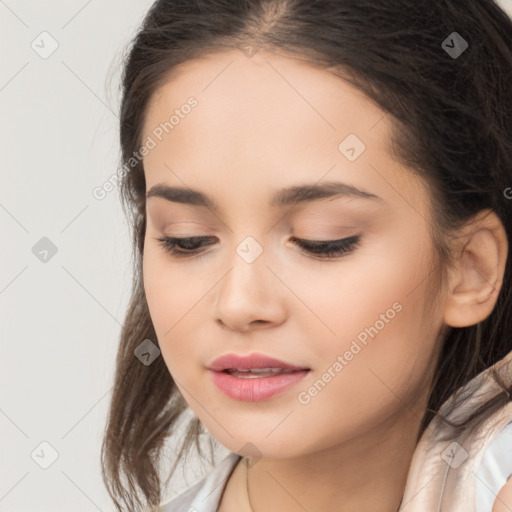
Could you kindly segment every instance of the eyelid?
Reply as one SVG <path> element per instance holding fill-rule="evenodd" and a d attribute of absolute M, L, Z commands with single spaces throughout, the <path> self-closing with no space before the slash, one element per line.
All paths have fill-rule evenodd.
<path fill-rule="evenodd" d="M 352 252 L 359 246 L 362 234 L 357 234 L 352 236 L 331 240 L 311 240 L 292 237 L 292 239 L 299 248 L 301 252 L 306 254 L 313 259 L 328 261 L 336 260 Z M 204 252 L 202 248 L 212 244 L 204 244 L 194 248 L 186 249 L 179 248 L 180 243 L 184 245 L 199 243 L 215 238 L 207 235 L 203 235 L 188 237 L 172 237 L 166 235 L 154 239 L 160 242 L 163 249 L 176 258 L 186 258 L 194 256 L 202 256 Z"/>

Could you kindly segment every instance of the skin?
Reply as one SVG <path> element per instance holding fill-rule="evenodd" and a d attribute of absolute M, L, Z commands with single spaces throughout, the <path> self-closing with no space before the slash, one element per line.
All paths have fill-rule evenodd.
<path fill-rule="evenodd" d="M 442 331 L 448 325 L 471 325 L 491 314 L 504 272 L 507 244 L 504 228 L 494 214 L 477 218 L 458 238 L 465 248 L 432 299 L 435 253 L 428 229 L 431 222 L 428 190 L 422 181 L 388 155 L 392 124 L 378 107 L 345 80 L 293 58 L 261 51 L 250 58 L 235 49 L 184 63 L 150 100 L 143 129 L 143 140 L 193 95 L 199 104 L 143 158 L 147 191 L 157 183 L 197 189 L 213 198 L 220 210 L 171 202 L 159 197 L 148 197 L 143 274 L 148 305 L 165 363 L 190 407 L 213 436 L 229 450 L 251 457 L 247 442 L 259 453 L 248 470 L 252 511 L 396 511 L 401 502 Z M 233 352 L 240 354 L 259 352 L 312 370 L 298 385 L 264 402 L 241 402 L 227 397 L 215 385 L 206 366 L 220 355 Z M 279 208 L 269 206 L 270 197 L 279 188 L 328 181 L 343 182 L 379 196 L 380 201 L 340 196 Z M 361 333 L 397 302 L 403 307 L 308 404 L 299 403 L 297 394 L 313 385 Z M 361 234 L 360 244 L 351 252 L 332 259 L 321 259 L 302 251 L 291 239 L 333 240 Z M 220 512 L 251 512 L 246 493 L 246 466 L 238 463 L 225 487 Z M 163 236 L 213 236 L 212 244 L 183 259 L 167 253 L 156 238 Z M 367 149 L 352 163 L 337 148 L 350 132 L 363 141 Z M 236 253 L 236 248 L 249 235 L 264 249 L 261 255 L 250 265 Z"/>
<path fill-rule="evenodd" d="M 493 507 L 492 512 L 510 512 L 512 509 L 512 478 L 509 478 L 505 485 L 501 489 L 498 493 Z"/>

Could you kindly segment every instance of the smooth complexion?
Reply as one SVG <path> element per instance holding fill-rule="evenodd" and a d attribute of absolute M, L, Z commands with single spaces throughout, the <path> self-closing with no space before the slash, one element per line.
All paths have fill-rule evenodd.
<path fill-rule="evenodd" d="M 507 248 L 501 224 L 494 215 L 476 219 L 480 223 L 465 230 L 466 251 L 437 292 L 437 301 L 431 295 L 437 265 L 430 233 L 429 192 L 423 182 L 389 155 L 391 125 L 389 117 L 347 81 L 295 59 L 261 51 L 251 58 L 234 50 L 183 63 L 150 101 L 141 140 L 193 95 L 199 103 L 144 159 L 147 192 L 158 184 L 196 190 L 212 199 L 208 206 L 186 204 L 155 195 L 147 198 L 147 218 L 143 270 L 147 301 L 165 363 L 190 407 L 213 436 L 229 450 L 245 455 L 260 454 L 248 471 L 253 512 L 396 511 L 402 497 L 419 427 L 426 404 L 440 334 L 447 325 L 472 325 L 491 313 L 501 282 Z M 299 384 L 264 402 L 232 401 L 215 386 L 206 365 L 229 351 L 241 354 L 259 352 L 311 370 Z M 311 387 L 360 334 L 398 301 L 403 309 L 305 406 L 297 400 L 298 393 Z M 300 185 L 317 185 L 327 182 L 344 183 L 377 197 L 371 198 L 345 194 L 283 206 L 270 205 L 277 190 Z M 220 507 L 220 512 L 250 512 L 245 489 L 245 468 L 239 463 L 227 483 Z M 351 251 L 335 258 L 320 258 L 300 248 L 294 239 L 335 240 L 359 235 Z M 158 238 L 210 236 L 205 246 L 184 257 L 169 253 Z M 366 150 L 352 163 L 337 148 L 350 133 L 365 143 Z M 249 264 L 235 250 L 248 237 L 253 237 L 264 251 Z"/>

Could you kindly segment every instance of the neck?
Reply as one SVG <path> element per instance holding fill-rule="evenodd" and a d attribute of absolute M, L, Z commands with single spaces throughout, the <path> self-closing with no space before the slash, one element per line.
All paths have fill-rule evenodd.
<path fill-rule="evenodd" d="M 416 439 L 419 428 L 419 418 L 407 410 L 407 418 L 390 419 L 390 424 L 372 428 L 358 438 L 353 438 L 323 450 L 311 452 L 297 457 L 276 459 L 262 458 L 248 464 L 244 458 L 235 469 L 233 477 L 228 483 L 236 487 L 235 498 L 232 502 L 240 512 L 275 512 L 285 510 L 289 512 L 318 512 L 328 510 L 342 510 L 346 512 L 359 512 L 363 510 L 378 510 L 382 512 L 395 512 L 399 509 L 405 488 L 409 468 L 416 446 Z M 247 485 L 249 489 L 250 504 L 247 495 Z"/>

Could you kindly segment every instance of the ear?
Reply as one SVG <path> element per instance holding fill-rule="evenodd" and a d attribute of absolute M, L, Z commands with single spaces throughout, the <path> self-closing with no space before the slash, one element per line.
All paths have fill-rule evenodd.
<path fill-rule="evenodd" d="M 503 280 L 508 250 L 508 245 L 506 232 L 501 221 L 494 211 L 487 209 L 481 211 L 456 234 L 456 254 L 454 263 L 448 271 L 448 289 L 445 303 L 444 318 L 445 323 L 453 327 L 464 327 L 476 324 L 488 317 L 494 308 Z"/>

